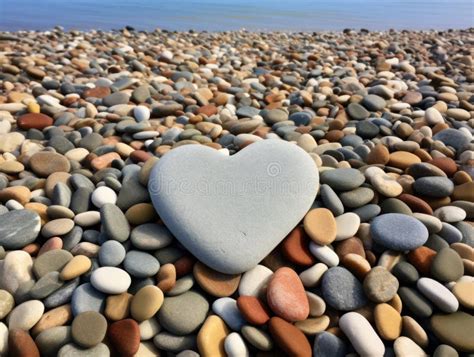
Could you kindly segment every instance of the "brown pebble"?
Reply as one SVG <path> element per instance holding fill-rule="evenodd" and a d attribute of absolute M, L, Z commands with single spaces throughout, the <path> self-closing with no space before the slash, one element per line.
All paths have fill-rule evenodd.
<path fill-rule="evenodd" d="M 193 267 L 196 261 L 194 257 L 189 255 L 185 255 L 174 262 L 175 267 L 176 271 L 176 275 L 177 279 L 182 277 L 192 272 L 193 271 Z"/>
<path fill-rule="evenodd" d="M 425 246 L 421 246 L 409 252 L 407 256 L 409 262 L 417 269 L 419 273 L 425 276 L 430 275 L 431 267 L 433 260 L 437 253 L 433 250 Z"/>
<path fill-rule="evenodd" d="M 262 325 L 266 323 L 270 318 L 269 313 L 267 308 L 261 301 L 258 297 L 252 296 L 239 296 L 237 299 L 237 305 L 239 310 L 242 315 L 250 324 L 257 325 Z"/>
<path fill-rule="evenodd" d="M 131 225 L 139 225 L 155 221 L 158 217 L 154 208 L 152 204 L 148 203 L 139 203 L 132 206 L 126 211 L 125 216 Z"/>
<path fill-rule="evenodd" d="M 43 331 L 53 327 L 59 326 L 63 326 L 69 323 L 72 319 L 72 313 L 70 304 L 66 304 L 52 309 L 44 313 L 40 319 L 30 331 L 33 336 L 37 336 L 39 334 Z"/>
<path fill-rule="evenodd" d="M 337 231 L 336 221 L 333 214 L 329 209 L 323 208 L 317 208 L 309 211 L 304 218 L 304 227 L 305 231 L 312 240 L 318 244 L 322 245 L 326 245 L 331 243 L 335 240 Z"/>
<path fill-rule="evenodd" d="M 4 203 L 11 199 L 12 199 L 18 202 L 24 206 L 24 205 L 30 201 L 31 197 L 31 193 L 29 189 L 27 187 L 23 186 L 11 186 L 13 187 L 8 187 L 1 190 L 0 191 L 0 202 Z"/>
<path fill-rule="evenodd" d="M 389 151 L 385 145 L 381 144 L 377 144 L 369 153 L 367 156 L 366 160 L 367 164 L 371 165 L 378 164 L 384 165 L 388 163 L 389 161 L 389 155 L 390 155 Z"/>
<path fill-rule="evenodd" d="M 345 255 L 350 254 L 355 254 L 359 255 L 363 258 L 365 258 L 365 254 L 364 247 L 362 242 L 359 238 L 355 237 L 351 237 L 351 238 L 346 239 L 338 243 L 335 250 L 340 259 L 342 259 Z"/>
<path fill-rule="evenodd" d="M 384 340 L 392 341 L 399 337 L 401 333 L 402 327 L 402 318 L 399 313 L 393 307 L 385 303 L 376 305 L 374 312 L 374 318 L 376 327 L 379 334 Z"/>
<path fill-rule="evenodd" d="M 316 264 L 316 259 L 309 250 L 309 244 L 310 240 L 301 226 L 298 226 L 290 232 L 290 233 L 282 243 L 281 248 L 283 254 L 285 258 L 296 264 L 304 266 L 310 266 Z"/>
<path fill-rule="evenodd" d="M 110 324 L 107 331 L 107 335 L 112 347 L 117 354 L 122 357 L 133 357 L 137 352 L 140 346 L 140 331 L 139 326 L 135 320 L 131 319 L 124 319 Z"/>
<path fill-rule="evenodd" d="M 201 288 L 209 294 L 216 297 L 226 297 L 232 295 L 238 288 L 241 276 L 240 274 L 236 275 L 230 275 L 221 273 L 210 268 L 198 261 L 194 266 L 193 271 L 194 277 Z"/>
<path fill-rule="evenodd" d="M 30 113 L 20 116 L 17 120 L 17 124 L 20 129 L 24 130 L 35 129 L 42 130 L 47 127 L 53 125 L 53 119 L 47 115 L 39 113 Z"/>
<path fill-rule="evenodd" d="M 270 333 L 278 346 L 290 356 L 307 357 L 312 357 L 312 352 L 311 345 L 303 332 L 293 325 L 279 317 L 272 317 L 268 324 Z"/>
<path fill-rule="evenodd" d="M 34 341 L 28 332 L 18 329 L 14 329 L 9 331 L 8 340 L 8 344 L 9 356 L 14 357 L 40 357 L 40 353 Z"/>
<path fill-rule="evenodd" d="M 119 154 L 115 152 L 112 152 L 99 156 L 95 158 L 91 161 L 91 167 L 97 171 L 103 169 L 107 167 L 110 167 L 113 160 L 120 160 L 121 158 Z"/>
<path fill-rule="evenodd" d="M 130 312 L 130 305 L 133 295 L 126 292 L 118 295 L 111 295 L 107 297 L 106 302 L 106 306 L 104 314 L 109 320 L 116 321 L 124 319 L 128 317 Z"/>
<path fill-rule="evenodd" d="M 344 256 L 341 261 L 343 265 L 361 280 L 363 280 L 370 271 L 371 267 L 369 263 L 366 259 L 361 256 L 357 254 L 350 253 Z"/>
<path fill-rule="evenodd" d="M 175 286 L 176 282 L 176 270 L 174 265 L 170 263 L 169 263 L 162 265 L 159 270 L 157 276 L 157 286 L 164 292 L 166 292 L 170 290 Z"/>
<path fill-rule="evenodd" d="M 49 152 L 43 151 L 35 154 L 31 157 L 29 161 L 29 165 L 35 174 L 41 177 L 47 177 L 52 174 L 58 172 L 69 172 L 71 167 L 68 159 L 62 155 L 54 152 Z"/>
<path fill-rule="evenodd" d="M 433 209 L 423 200 L 415 196 L 411 195 L 411 194 L 404 193 L 400 195 L 396 198 L 407 204 L 413 212 L 424 213 L 430 215 L 434 214 L 433 213 Z"/>

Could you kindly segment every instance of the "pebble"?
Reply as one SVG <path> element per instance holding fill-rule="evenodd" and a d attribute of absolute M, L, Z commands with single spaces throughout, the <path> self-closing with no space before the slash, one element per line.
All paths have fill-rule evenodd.
<path fill-rule="evenodd" d="M 434 278 L 441 282 L 449 282 L 458 280 L 464 273 L 464 266 L 461 258 L 457 252 L 451 248 L 447 247 L 439 251 L 433 259 L 431 265 L 431 273 Z"/>
<path fill-rule="evenodd" d="M 107 331 L 107 336 L 112 345 L 119 355 L 132 356 L 136 354 L 139 349 L 140 345 L 140 331 L 137 322 L 132 319 L 126 319 L 111 323 Z"/>
<path fill-rule="evenodd" d="M 103 243 L 100 248 L 98 254 L 98 258 L 101 266 L 117 266 L 122 263 L 126 256 L 126 251 L 124 247 L 119 241 L 110 240 Z"/>
<path fill-rule="evenodd" d="M 88 312 L 83 312 L 77 315 L 72 322 L 71 329 L 71 335 L 74 342 L 84 348 L 90 348 L 99 344 L 105 338 L 107 327 L 107 322 L 104 316 L 94 311 L 86 311 Z"/>
<path fill-rule="evenodd" d="M 317 334 L 314 341 L 313 350 L 313 355 L 317 356 L 326 357 L 342 357 L 346 356 L 347 351 L 347 347 L 345 343 L 342 339 L 335 335 L 331 333 L 324 331 L 324 332 Z"/>
<path fill-rule="evenodd" d="M 170 245 L 173 240 L 173 237 L 167 228 L 161 225 L 156 224 L 152 223 L 143 224 L 136 227 L 132 230 L 130 238 L 134 246 L 139 249 L 144 250 L 154 250 L 166 247 L 166 246 Z"/>
<path fill-rule="evenodd" d="M 332 243 L 336 238 L 337 230 L 336 221 L 331 211 L 325 208 L 316 208 L 308 212 L 304 218 L 304 228 L 306 232 L 311 239 L 318 244 L 322 245 L 326 245 Z"/>
<path fill-rule="evenodd" d="M 42 332 L 35 338 L 35 342 L 41 354 L 41 355 L 51 357 L 56 356 L 61 348 L 68 343 L 72 341 L 71 336 L 71 328 L 68 326 L 57 326 L 48 329 Z"/>
<path fill-rule="evenodd" d="M 27 331 L 31 329 L 40 319 L 44 312 L 45 308 L 43 303 L 39 300 L 30 300 L 16 306 L 10 313 L 8 319 L 8 325 L 10 330 L 19 329 Z"/>
<path fill-rule="evenodd" d="M 311 357 L 312 353 L 311 346 L 303 333 L 293 325 L 281 318 L 277 317 L 272 317 L 269 322 L 269 330 L 276 344 L 288 355 L 303 356 Z"/>
<path fill-rule="evenodd" d="M 94 190 L 93 194 L 92 192 L 91 200 L 94 205 L 99 208 L 106 204 L 115 204 L 117 200 L 117 194 L 110 188 L 105 186 L 101 186 Z"/>
<path fill-rule="evenodd" d="M 240 296 L 237 300 L 237 306 L 240 312 L 245 319 L 250 323 L 254 325 L 262 325 L 266 323 L 270 318 L 268 310 L 266 306 L 257 297 L 251 296 Z"/>
<path fill-rule="evenodd" d="M 244 296 L 261 296 L 266 290 L 269 281 L 273 273 L 270 269 L 262 265 L 257 265 L 257 266 L 249 270 L 242 275 L 238 289 L 239 295 Z"/>
<path fill-rule="evenodd" d="M 10 329 L 8 336 L 8 343 L 7 341 L 9 355 L 23 357 L 40 357 L 40 353 L 34 341 L 31 337 L 28 332 L 20 329 Z"/>
<path fill-rule="evenodd" d="M 3 260 L 3 263 L 0 267 L 1 271 L 0 278 L 0 288 L 5 290 L 14 295 L 18 291 L 21 286 L 26 286 L 34 282 L 32 271 L 33 261 L 30 255 L 24 251 L 12 251 L 7 253 Z"/>
<path fill-rule="evenodd" d="M 148 253 L 136 250 L 132 250 L 126 253 L 125 258 L 123 262 L 124 268 L 131 276 L 139 278 L 144 278 L 154 276 L 158 271 L 160 267 L 160 263 L 155 257 Z"/>
<path fill-rule="evenodd" d="M 428 356 L 416 343 L 409 338 L 404 336 L 401 336 L 395 340 L 394 345 L 394 351 L 396 356 L 409 356 L 424 357 Z"/>
<path fill-rule="evenodd" d="M 112 267 L 102 267 L 93 271 L 93 272 L 90 278 L 90 281 L 93 287 L 102 292 L 106 294 L 120 294 L 126 292 L 130 286 L 131 282 L 131 279 L 129 274 L 123 270 L 118 268 Z"/>
<path fill-rule="evenodd" d="M 189 291 L 183 294 L 173 297 L 166 297 L 161 308 L 158 313 L 158 322 L 168 331 L 177 335 L 186 335 L 190 333 L 195 332 L 204 321 L 209 309 L 209 304 L 203 296 L 193 291 Z"/>
<path fill-rule="evenodd" d="M 339 168 L 341 169 L 329 170 L 325 171 L 321 173 L 320 179 L 320 183 L 329 185 L 331 188 L 337 191 L 347 191 L 352 190 L 358 187 L 364 183 L 365 179 L 362 173 L 356 169 L 348 168 Z"/>
<path fill-rule="evenodd" d="M 355 236 L 359 228 L 361 222 L 360 218 L 357 214 L 350 212 L 346 212 L 348 213 L 342 214 L 335 218 L 337 231 L 336 234 L 336 241 L 341 241 Z"/>
<path fill-rule="evenodd" d="M 150 319 L 152 317 L 159 311 L 163 304 L 164 300 L 164 296 L 162 291 L 157 287 L 152 285 L 148 285 L 143 287 L 136 293 L 131 302 L 130 307 L 130 311 L 131 315 L 135 320 L 139 322 Z"/>
<path fill-rule="evenodd" d="M 224 344 L 224 349 L 227 356 L 232 357 L 245 357 L 249 356 L 249 352 L 247 347 L 245 343 L 239 333 L 233 332 L 228 335 L 225 339 Z"/>
<path fill-rule="evenodd" d="M 416 219 L 407 215 L 394 213 L 389 213 L 378 216 L 371 222 L 370 229 L 370 233 L 373 240 L 377 243 L 387 248 L 399 251 L 411 250 L 423 245 L 428 240 L 428 231 L 424 225 Z"/>
<path fill-rule="evenodd" d="M 64 156 L 57 153 L 51 152 L 39 152 L 30 157 L 29 164 L 34 173 L 41 177 L 47 177 L 52 174 L 56 172 L 69 172 L 71 167 L 69 162 Z"/>
<path fill-rule="evenodd" d="M 443 285 L 435 280 L 430 278 L 423 277 L 418 280 L 416 285 L 418 290 L 424 295 L 435 305 L 441 310 L 447 313 L 451 313 L 457 311 L 459 307 L 459 303 L 454 294 Z"/>
<path fill-rule="evenodd" d="M 223 297 L 230 296 L 238 289 L 241 276 L 239 275 L 230 275 L 221 273 L 214 270 L 198 262 L 194 266 L 193 271 L 193 275 L 197 282 L 201 287 L 205 291 L 209 294 L 216 297 Z"/>
<path fill-rule="evenodd" d="M 383 356 L 385 351 L 385 347 L 382 341 L 365 317 L 356 312 L 348 312 L 339 318 L 339 326 L 351 343 L 358 354 L 369 356 Z"/>
<path fill-rule="evenodd" d="M 216 314 L 223 319 L 227 326 L 231 329 L 235 331 L 239 331 L 247 323 L 243 317 L 240 312 L 235 299 L 227 297 L 216 299 L 212 305 L 212 311 Z"/>
<path fill-rule="evenodd" d="M 113 239 L 122 242 L 128 239 L 130 234 L 130 227 L 128 222 L 124 214 L 118 207 L 113 204 L 109 203 L 105 203 L 100 209 L 101 220 L 104 231 L 110 239 Z"/>
<path fill-rule="evenodd" d="M 443 342 L 453 347 L 462 352 L 470 352 L 474 351 L 474 341 L 470 337 L 472 329 L 474 325 L 474 317 L 468 313 L 459 311 L 451 314 L 433 315 L 430 320 L 432 329 L 435 335 Z"/>
<path fill-rule="evenodd" d="M 83 312 L 91 311 L 100 312 L 103 310 L 105 303 L 105 295 L 93 288 L 90 283 L 84 283 L 86 284 L 79 285 L 74 291 L 72 295 L 71 305 L 74 317 Z"/>
<path fill-rule="evenodd" d="M 333 267 L 323 274 L 321 290 L 322 289 L 323 296 L 327 304 L 336 309 L 342 311 L 351 311 L 362 307 L 368 303 L 362 285 L 352 273 L 343 267 Z"/>
<path fill-rule="evenodd" d="M 220 356 L 224 357 L 226 355 L 224 347 L 225 341 L 230 332 L 222 319 L 215 315 L 210 315 L 205 321 L 197 336 L 197 343 L 198 349 L 201 355 L 206 356 Z"/>
<path fill-rule="evenodd" d="M 374 309 L 374 315 L 375 325 L 380 336 L 385 340 L 392 341 L 396 339 L 401 335 L 402 329 L 402 318 L 397 310 L 388 304 L 383 303 L 377 305 Z"/>
<path fill-rule="evenodd" d="M 36 212 L 28 210 L 14 210 L 0 215 L 0 245 L 7 249 L 17 249 L 22 248 L 36 240 L 41 228 L 41 221 L 40 217 Z"/>
<path fill-rule="evenodd" d="M 330 267 L 334 267 L 338 265 L 339 263 L 339 258 L 337 254 L 328 246 L 321 246 L 314 243 L 310 243 L 309 248 L 312 254 L 319 260 L 323 263 Z"/>
<path fill-rule="evenodd" d="M 365 277 L 363 283 L 364 292 L 369 299 L 374 302 L 378 303 L 382 303 L 390 301 L 395 295 L 399 287 L 399 283 L 396 277 L 390 273 L 387 269 L 381 266 L 378 266 L 371 269 L 369 273 Z"/>
<path fill-rule="evenodd" d="M 301 281 L 295 271 L 289 268 L 284 267 L 276 270 L 268 284 L 267 293 L 267 301 L 269 306 L 274 313 L 288 321 L 298 321 L 305 320 L 309 314 L 309 304 L 305 292 L 304 287 Z"/>

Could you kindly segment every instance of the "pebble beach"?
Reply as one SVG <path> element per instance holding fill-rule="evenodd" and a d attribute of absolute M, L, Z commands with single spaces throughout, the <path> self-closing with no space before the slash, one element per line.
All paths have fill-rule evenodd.
<path fill-rule="evenodd" d="M 345 30 L 340 32 L 140 31 L 134 29 L 74 31 L 58 27 L 48 31 L 0 32 L 0 356 L 22 357 L 117 356 L 239 357 L 254 356 L 340 357 L 349 356 L 470 356 L 474 354 L 474 80 L 473 61 L 474 29 L 437 31 L 394 31 Z"/>

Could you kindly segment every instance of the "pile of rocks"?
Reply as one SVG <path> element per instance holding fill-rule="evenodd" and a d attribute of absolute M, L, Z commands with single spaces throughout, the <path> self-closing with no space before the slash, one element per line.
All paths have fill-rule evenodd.
<path fill-rule="evenodd" d="M 448 356 L 474 352 L 474 249 L 474 143 L 474 85 L 473 62 L 469 50 L 474 44 L 474 30 L 412 32 L 274 33 L 224 32 L 111 31 L 67 32 L 59 29 L 45 32 L 0 33 L 0 355 L 25 356 L 152 356 L 169 353 L 181 356 L 244 356 L 248 355 L 343 356 L 354 352 L 361 355 Z M 211 262 L 197 259 L 179 243 L 156 214 L 147 186 L 153 165 L 169 151 L 184 145 L 204 145 L 229 156 L 262 139 L 290 141 L 308 153 L 318 170 L 321 184 L 316 200 L 303 219 L 260 264 L 241 274 L 225 274 L 208 267 Z"/>

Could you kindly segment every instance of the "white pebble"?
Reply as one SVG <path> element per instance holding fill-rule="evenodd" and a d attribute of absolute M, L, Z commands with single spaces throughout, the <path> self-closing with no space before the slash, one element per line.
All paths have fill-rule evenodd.
<path fill-rule="evenodd" d="M 365 356 L 382 357 L 385 351 L 385 347 L 382 341 L 366 318 L 360 314 L 355 312 L 350 312 L 343 315 L 339 320 L 339 326 L 349 340 L 356 351 L 360 355 Z"/>
<path fill-rule="evenodd" d="M 400 357 L 408 356 L 413 357 L 423 357 L 428 356 L 414 341 L 407 337 L 401 336 L 395 340 L 394 344 L 394 348 L 395 356 Z"/>
<path fill-rule="evenodd" d="M 300 273 L 299 276 L 302 282 L 305 287 L 309 288 L 317 286 L 324 273 L 328 270 L 328 266 L 322 263 L 318 263 Z"/>
<path fill-rule="evenodd" d="M 245 343 L 239 333 L 233 332 L 226 337 L 224 343 L 224 348 L 226 353 L 228 357 L 249 357 L 249 352 Z"/>
<path fill-rule="evenodd" d="M 257 265 L 257 266 L 243 274 L 239 286 L 239 295 L 244 296 L 259 296 L 264 293 L 268 282 L 273 273 L 270 269 L 262 265 Z"/>
<path fill-rule="evenodd" d="M 451 291 L 443 285 L 437 281 L 433 279 L 429 278 L 420 278 L 417 282 L 417 289 L 431 301 L 440 309 L 445 312 L 450 313 L 457 311 L 459 307 L 459 303 L 457 299 Z"/>
<path fill-rule="evenodd" d="M 113 267 L 102 267 L 95 270 L 91 275 L 90 282 L 94 288 L 104 293 L 109 294 L 120 294 L 126 292 L 130 286 L 131 282 L 131 278 L 129 274 L 124 270 L 119 268 Z"/>
<path fill-rule="evenodd" d="M 336 217 L 335 219 L 337 228 L 336 241 L 341 241 L 353 237 L 357 232 L 359 228 L 360 224 L 360 218 L 356 213 L 348 212 Z"/>
<path fill-rule="evenodd" d="M 150 111 L 148 107 L 142 105 L 138 105 L 133 109 L 133 113 L 135 118 L 137 122 L 140 122 L 148 120 L 150 117 Z"/>
<path fill-rule="evenodd" d="M 328 266 L 331 267 L 337 266 L 339 263 L 339 258 L 337 254 L 329 247 L 327 246 L 321 246 L 313 242 L 310 242 L 309 247 L 310 251 L 315 257 Z"/>
<path fill-rule="evenodd" d="M 96 188 L 92 194 L 91 199 L 92 203 L 97 207 L 100 208 L 104 205 L 108 203 L 110 203 L 115 204 L 117 200 L 117 194 L 110 188 L 106 186 L 102 186 L 97 188 Z"/>

